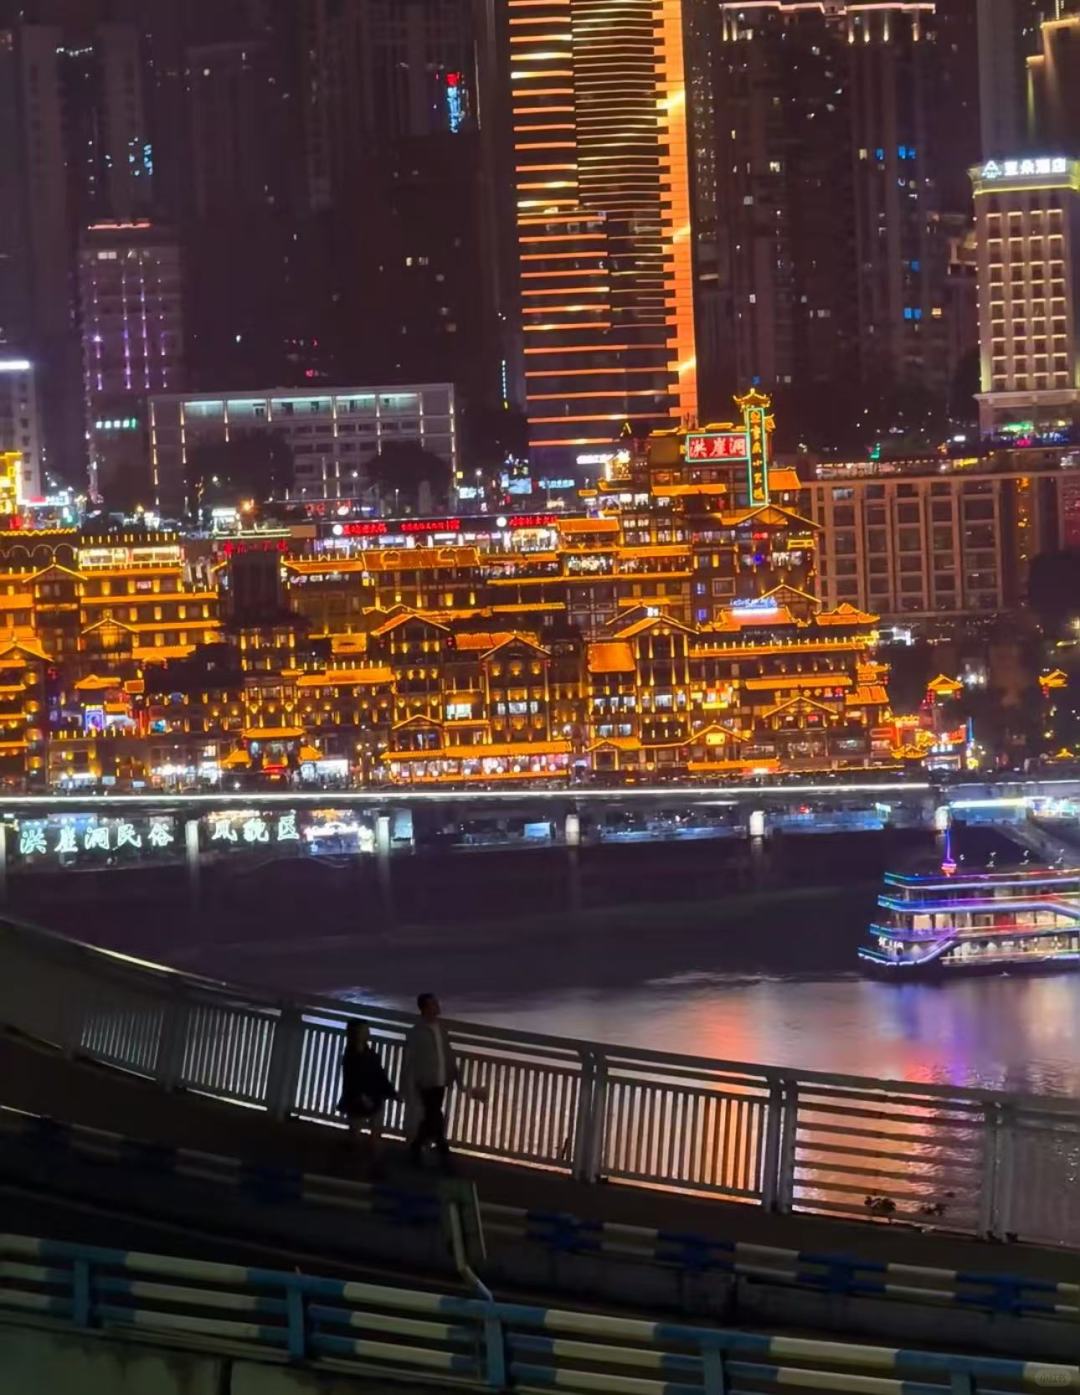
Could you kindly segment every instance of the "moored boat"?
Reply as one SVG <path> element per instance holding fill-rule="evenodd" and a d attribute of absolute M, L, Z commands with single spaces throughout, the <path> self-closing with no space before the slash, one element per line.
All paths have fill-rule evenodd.
<path fill-rule="evenodd" d="M 964 971 L 1080 967 L 1080 868 L 1019 867 L 970 872 L 954 863 L 948 852 L 939 872 L 923 874 L 886 873 L 884 891 L 878 898 L 879 916 L 869 929 L 873 944 L 859 949 L 862 961 L 899 979 L 931 972 L 943 976 Z"/>

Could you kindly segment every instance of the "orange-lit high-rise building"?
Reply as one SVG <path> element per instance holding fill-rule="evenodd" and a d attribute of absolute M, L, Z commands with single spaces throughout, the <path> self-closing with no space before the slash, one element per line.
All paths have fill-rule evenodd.
<path fill-rule="evenodd" d="M 681 0 L 508 0 L 503 14 L 515 195 L 521 383 L 533 460 L 543 471 L 568 467 L 611 446 L 625 422 L 636 436 L 674 420 L 689 423 L 697 416 L 697 394 Z"/>

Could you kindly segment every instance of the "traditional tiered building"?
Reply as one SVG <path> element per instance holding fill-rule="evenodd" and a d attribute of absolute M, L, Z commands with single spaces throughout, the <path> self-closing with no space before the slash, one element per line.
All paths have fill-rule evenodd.
<path fill-rule="evenodd" d="M 750 393 L 736 422 L 656 434 L 586 500 L 582 515 L 520 517 L 465 545 L 466 520 L 443 520 L 400 537 L 384 525 L 331 530 L 321 539 L 247 536 L 221 550 L 163 535 L 8 534 L 0 547 L 0 757 L 10 778 L 41 783 L 140 779 L 152 784 L 306 778 L 400 784 L 748 774 L 775 770 L 858 767 L 890 760 L 892 741 L 883 669 L 874 661 L 875 617 L 845 604 L 827 612 L 816 597 L 816 530 L 805 514 L 798 475 L 771 461 L 769 400 Z"/>

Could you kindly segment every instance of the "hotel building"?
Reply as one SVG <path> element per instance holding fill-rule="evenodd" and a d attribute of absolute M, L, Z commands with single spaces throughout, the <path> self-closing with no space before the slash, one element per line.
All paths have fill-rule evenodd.
<path fill-rule="evenodd" d="M 997 460 L 944 471 L 929 461 L 889 470 L 872 464 L 829 467 L 829 478 L 812 481 L 807 487 L 810 514 L 819 531 L 818 591 L 827 607 L 851 604 L 893 621 L 922 624 L 1009 612 L 1024 604 L 1029 561 L 1041 553 L 1080 545 L 1080 460 L 1053 450 L 1002 451 Z"/>
<path fill-rule="evenodd" d="M 530 453 L 541 470 L 570 474 L 578 456 L 612 444 L 625 421 L 638 436 L 672 420 L 691 423 L 698 413 L 681 0 L 507 0 L 497 23 L 504 26 L 512 136 L 523 398 L 529 423 Z"/>
<path fill-rule="evenodd" d="M 1047 440 L 1066 432 L 1080 420 L 1080 360 L 1077 318 L 1077 290 L 1080 267 L 1080 162 L 1059 153 L 1032 157 L 992 159 L 972 170 L 977 234 L 981 391 L 978 395 L 981 433 L 986 437 L 1017 432 Z"/>

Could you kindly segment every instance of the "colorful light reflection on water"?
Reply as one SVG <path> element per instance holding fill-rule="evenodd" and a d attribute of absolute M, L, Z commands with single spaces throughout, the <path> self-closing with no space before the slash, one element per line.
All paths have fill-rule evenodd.
<path fill-rule="evenodd" d="M 743 978 L 714 973 L 693 972 L 611 990 L 568 988 L 553 994 L 516 996 L 512 1006 L 500 1007 L 486 995 L 452 1002 L 455 1013 L 518 1029 L 613 1041 L 684 1053 L 926 1083 L 974 1085 L 1024 1092 L 1080 1096 L 1080 975 L 975 977 L 949 983 L 892 985 L 851 975 L 833 978 Z"/>

